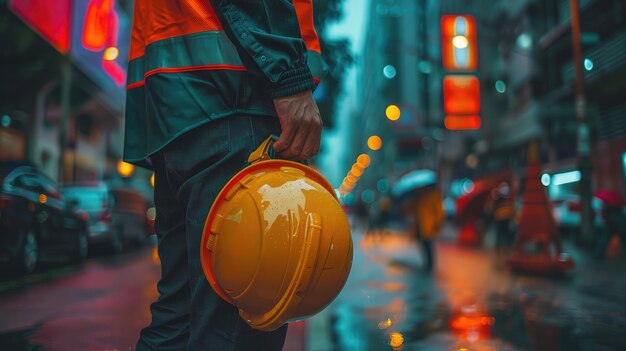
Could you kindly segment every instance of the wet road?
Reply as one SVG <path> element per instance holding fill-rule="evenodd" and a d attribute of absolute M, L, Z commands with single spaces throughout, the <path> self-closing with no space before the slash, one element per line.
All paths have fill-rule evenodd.
<path fill-rule="evenodd" d="M 448 226 L 437 244 L 437 266 L 432 274 L 422 270 L 422 257 L 415 243 L 399 232 L 383 235 L 364 236 L 362 230 L 354 231 L 355 255 L 353 269 L 343 292 L 325 312 L 331 330 L 336 350 L 542 350 L 556 351 L 563 350 L 626 350 L 626 336 L 623 332 L 626 326 L 626 263 L 623 259 L 616 261 L 595 261 L 570 246 L 565 246 L 575 259 L 577 267 L 571 274 L 558 278 L 513 275 L 506 267 L 506 255 L 494 253 L 492 249 L 461 248 L 454 243 L 455 229 Z M 310 350 L 324 350 L 311 345 Z"/>
<path fill-rule="evenodd" d="M 0 276 L 0 351 L 36 350 L 55 351 L 75 351 L 133 350 L 140 330 L 150 322 L 149 305 L 157 297 L 156 284 L 160 274 L 158 254 L 155 247 L 150 247 L 116 256 L 105 256 L 92 258 L 80 265 L 69 265 L 62 260 L 48 262 L 47 266 L 34 273 L 23 277 Z M 304 323 L 291 323 L 284 351 L 302 351 L 306 330 Z"/>
<path fill-rule="evenodd" d="M 352 273 L 342 293 L 327 309 L 305 323 L 291 324 L 285 351 L 303 350 L 304 341 L 309 351 L 448 350 L 462 351 L 501 350 L 548 350 L 553 351 L 626 350 L 626 278 L 626 260 L 602 261 L 594 260 L 571 246 L 566 246 L 576 261 L 576 268 L 571 274 L 557 278 L 512 275 L 505 266 L 506 256 L 495 254 L 492 249 L 461 248 L 454 243 L 455 229 L 448 226 L 438 241 L 435 272 L 429 273 L 422 270 L 422 256 L 415 243 L 400 232 L 367 236 L 360 227 L 354 232 L 355 254 Z M 113 257 L 100 257 L 87 260 L 84 264 L 72 266 L 62 262 L 25 277 L 0 278 L 0 350 L 133 350 L 139 330 L 149 322 L 149 303 L 156 298 L 155 284 L 159 273 L 158 258 L 152 246 L 142 250 Z"/>
<path fill-rule="evenodd" d="M 64 266 L 60 264 L 25 277 L 0 281 L 0 312 L 0 339 L 3 344 L 2 349 L 22 350 L 37 349 L 39 345 L 44 350 L 131 350 L 134 346 L 139 330 L 149 322 L 149 303 L 157 296 L 155 284 L 159 274 L 158 257 L 154 248 L 147 248 L 137 252 L 128 253 L 114 257 L 105 257 L 90 259 L 79 266 Z"/>

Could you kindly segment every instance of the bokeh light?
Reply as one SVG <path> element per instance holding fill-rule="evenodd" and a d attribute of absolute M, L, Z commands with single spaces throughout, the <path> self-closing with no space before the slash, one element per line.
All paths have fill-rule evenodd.
<path fill-rule="evenodd" d="M 395 121 L 399 119 L 401 115 L 401 111 L 399 107 L 395 105 L 392 104 L 387 107 L 385 113 L 386 113 L 386 117 L 390 120 Z"/>
<path fill-rule="evenodd" d="M 373 135 L 368 138 L 367 144 L 370 149 L 374 151 L 379 150 L 382 146 L 382 140 L 379 136 Z"/>
<path fill-rule="evenodd" d="M 395 67 L 392 65 L 386 65 L 383 69 L 383 75 L 388 79 L 392 79 L 396 76 L 397 72 Z"/>
<path fill-rule="evenodd" d="M 584 66 L 585 70 L 590 71 L 593 69 L 594 65 L 593 61 L 591 59 L 587 58 L 585 58 L 584 61 Z"/>
<path fill-rule="evenodd" d="M 366 204 L 370 204 L 374 202 L 375 198 L 375 195 L 373 191 L 368 189 L 366 190 L 365 190 L 361 193 L 361 197 L 362 201 L 366 203 Z"/>
<path fill-rule="evenodd" d="M 385 192 L 389 191 L 390 185 L 388 180 L 386 179 L 380 179 L 377 183 L 376 187 L 379 192 Z"/>
<path fill-rule="evenodd" d="M 357 158 L 357 165 L 361 166 L 362 168 L 366 168 L 370 165 L 371 161 L 370 157 L 366 154 L 360 154 Z"/>
<path fill-rule="evenodd" d="M 146 213 L 147 218 L 150 220 L 155 220 L 156 218 L 156 211 L 155 207 L 149 207 Z"/>
<path fill-rule="evenodd" d="M 473 169 L 477 167 L 479 162 L 479 161 L 478 157 L 474 154 L 468 154 L 466 158 L 466 164 L 469 168 Z"/>
<path fill-rule="evenodd" d="M 355 163 L 352 167 L 350 171 L 351 174 L 356 177 L 360 177 L 363 173 L 363 168 L 359 166 L 359 165 Z"/>
<path fill-rule="evenodd" d="M 462 35 L 456 35 L 452 40 L 453 45 L 457 48 L 460 49 L 466 49 L 469 43 L 467 37 L 466 37 Z"/>
<path fill-rule="evenodd" d="M 532 46 L 532 37 L 527 33 L 521 33 L 516 40 L 516 43 L 520 48 L 525 49 L 530 49 Z"/>
<path fill-rule="evenodd" d="M 475 187 L 473 181 L 469 179 L 464 179 L 461 184 L 461 189 L 463 193 L 469 193 L 473 191 Z"/>
<path fill-rule="evenodd" d="M 132 176 L 134 173 L 134 165 L 131 164 L 120 160 L 117 165 L 117 171 L 120 176 L 124 178 L 128 178 Z"/>
<path fill-rule="evenodd" d="M 379 322 L 378 324 L 378 328 L 382 330 L 382 329 L 386 329 L 390 327 L 392 324 L 392 322 L 390 318 L 386 318 L 388 319 Z"/>
<path fill-rule="evenodd" d="M 398 349 L 403 346 L 404 340 L 403 336 L 401 333 L 397 332 L 391 332 L 389 336 L 389 345 L 395 349 Z"/>
<path fill-rule="evenodd" d="M 550 185 L 551 181 L 551 178 L 549 174 L 543 174 L 541 178 L 541 181 L 542 185 L 546 186 L 546 187 Z"/>
<path fill-rule="evenodd" d="M 501 80 L 497 80 L 495 83 L 495 88 L 498 93 L 504 93 L 506 90 L 506 84 Z"/>
<path fill-rule="evenodd" d="M 11 124 L 12 122 L 12 118 L 8 115 L 6 114 L 2 116 L 0 120 L 1 120 L 0 124 L 1 122 L 2 127 L 8 128 Z"/>
<path fill-rule="evenodd" d="M 104 60 L 111 61 L 116 60 L 119 55 L 119 49 L 116 47 L 108 47 L 104 52 L 103 56 Z"/>

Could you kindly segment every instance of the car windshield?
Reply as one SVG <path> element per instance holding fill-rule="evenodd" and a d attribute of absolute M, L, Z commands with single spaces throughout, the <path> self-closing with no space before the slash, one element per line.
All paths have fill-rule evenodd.
<path fill-rule="evenodd" d="M 94 210 L 101 209 L 105 203 L 106 199 L 106 192 L 104 189 L 81 187 L 66 188 L 62 191 L 64 195 L 68 201 L 73 200 L 78 201 L 78 207 L 85 210 Z"/>

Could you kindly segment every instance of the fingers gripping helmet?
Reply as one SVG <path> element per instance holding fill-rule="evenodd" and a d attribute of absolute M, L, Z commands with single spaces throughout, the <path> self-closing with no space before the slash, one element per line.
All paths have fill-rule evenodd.
<path fill-rule="evenodd" d="M 271 136 L 249 157 L 249 165 L 233 177 L 223 188 L 211 207 L 204 228 L 201 247 L 201 259 L 204 272 L 211 286 L 220 297 L 237 307 L 241 316 L 252 328 L 267 331 L 276 329 L 289 321 L 305 318 L 322 310 L 337 296 L 344 285 L 351 267 L 353 250 L 348 219 L 337 199 L 332 187 L 324 177 L 310 167 L 293 161 L 271 159 L 269 154 L 273 140 Z"/>

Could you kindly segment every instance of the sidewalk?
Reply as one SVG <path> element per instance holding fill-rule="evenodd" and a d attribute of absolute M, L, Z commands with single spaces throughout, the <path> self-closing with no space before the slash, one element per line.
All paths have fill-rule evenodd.
<path fill-rule="evenodd" d="M 622 331 L 626 326 L 626 263 L 623 259 L 616 261 L 596 261 L 566 243 L 566 251 L 573 256 L 577 267 L 571 274 L 557 278 L 512 275 L 507 268 L 505 255 L 496 255 L 491 249 L 459 248 L 453 240 L 456 236 L 456 229 L 447 225 L 436 245 L 436 269 L 430 274 L 421 270 L 422 258 L 416 244 L 400 231 L 384 235 L 364 236 L 362 227 L 354 231 L 355 254 L 351 275 L 342 293 L 325 311 L 307 322 L 307 350 L 314 351 L 344 350 L 552 350 L 626 350 L 626 337 Z"/>

